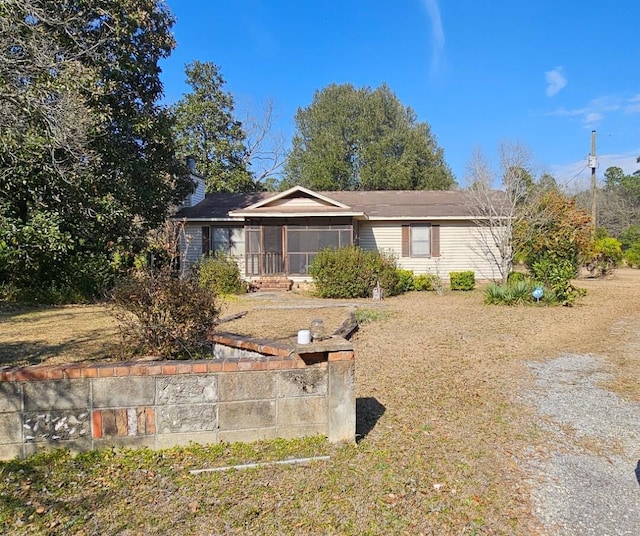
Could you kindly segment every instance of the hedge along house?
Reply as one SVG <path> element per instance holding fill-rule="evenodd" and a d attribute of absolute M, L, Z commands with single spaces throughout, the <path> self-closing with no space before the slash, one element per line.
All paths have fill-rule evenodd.
<path fill-rule="evenodd" d="M 231 193 L 195 194 L 172 219 L 185 222 L 180 244 L 182 268 L 186 270 L 203 256 L 219 251 L 234 256 L 246 280 L 253 281 L 285 277 L 292 281 L 309 281 L 308 269 L 316 254 L 324 248 L 357 245 L 364 249 L 394 253 L 399 267 L 412 270 L 416 273 L 437 273 L 446 280 L 450 272 L 472 270 L 478 280 L 492 280 L 500 276 L 486 249 L 487 241 L 482 238 L 488 231 L 479 224 L 469 207 L 469 200 L 463 191 L 365 191 L 315 192 L 299 185 L 283 192 Z"/>

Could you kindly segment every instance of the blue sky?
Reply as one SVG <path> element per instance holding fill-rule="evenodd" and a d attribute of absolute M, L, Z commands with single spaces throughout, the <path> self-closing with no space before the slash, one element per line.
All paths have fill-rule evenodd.
<path fill-rule="evenodd" d="M 277 117 L 275 128 L 289 140 L 295 128 L 294 117 L 297 109 L 311 104 L 314 92 L 334 82 L 376 88 L 385 81 L 404 104 L 416 110 L 419 120 L 428 122 L 459 183 L 463 184 L 467 164 L 478 148 L 492 161 L 501 142 L 518 142 L 531 149 L 537 170 L 551 172 L 560 182 L 574 188 L 587 183 L 590 172 L 586 162 L 591 146 L 591 130 L 597 130 L 598 180 L 608 166 L 617 165 L 630 172 L 640 168 L 635 159 L 640 155 L 640 43 L 637 38 L 640 4 L 637 0 L 600 1 L 590 0 L 316 0 L 166 0 L 177 21 L 173 29 L 178 45 L 170 58 L 162 63 L 165 102 L 174 103 L 190 88 L 185 84 L 184 65 L 194 60 L 211 61 L 219 66 L 240 116 L 248 108 L 256 111 L 266 100 L 273 100 Z"/>

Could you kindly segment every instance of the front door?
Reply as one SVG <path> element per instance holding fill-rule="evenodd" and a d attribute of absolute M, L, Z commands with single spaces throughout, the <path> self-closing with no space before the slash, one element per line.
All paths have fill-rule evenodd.
<path fill-rule="evenodd" d="M 250 226 L 245 228 L 246 246 L 246 275 L 251 276 L 274 275 L 284 273 L 283 248 L 283 227 L 279 225 L 272 225 L 270 226 Z"/>
<path fill-rule="evenodd" d="M 283 250 L 283 226 L 264 226 L 262 229 L 262 244 L 263 248 L 262 269 L 262 274 L 268 275 L 284 273 Z"/>

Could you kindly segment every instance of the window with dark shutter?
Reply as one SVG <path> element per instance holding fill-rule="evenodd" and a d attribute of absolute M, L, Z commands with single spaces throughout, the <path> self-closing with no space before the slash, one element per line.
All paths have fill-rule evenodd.
<path fill-rule="evenodd" d="M 432 224 L 431 229 L 431 257 L 440 257 L 440 224 Z"/>
<path fill-rule="evenodd" d="M 411 235 L 411 229 L 409 225 L 402 225 L 402 244 L 401 248 L 402 252 L 402 257 L 410 257 L 411 255 L 410 245 Z"/>
<path fill-rule="evenodd" d="M 402 225 L 401 252 L 402 257 L 440 257 L 440 225 L 424 224 Z"/>

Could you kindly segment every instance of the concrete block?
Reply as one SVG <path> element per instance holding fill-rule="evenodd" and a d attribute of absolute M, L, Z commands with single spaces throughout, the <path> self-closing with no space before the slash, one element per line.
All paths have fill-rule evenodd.
<path fill-rule="evenodd" d="M 274 400 L 266 400 L 262 401 L 238 402 L 220 403 L 218 411 L 219 427 L 220 431 L 227 430 L 237 430 L 257 428 L 266 428 L 275 426 L 276 422 L 276 405 Z"/>
<path fill-rule="evenodd" d="M 327 428 L 326 424 L 308 424 L 310 425 L 290 426 L 278 426 L 277 431 L 278 437 L 286 439 L 300 438 L 304 437 L 320 435 L 327 436 Z"/>
<path fill-rule="evenodd" d="M 166 449 L 178 446 L 187 446 L 191 443 L 195 443 L 203 445 L 219 443 L 218 432 L 193 432 L 189 433 L 159 434 L 156 438 L 156 449 Z"/>
<path fill-rule="evenodd" d="M 22 407 L 22 385 L 18 383 L 0 382 L 0 413 L 21 411 Z"/>
<path fill-rule="evenodd" d="M 155 405 L 155 377 L 149 377 L 141 376 L 137 377 L 131 376 L 129 377 L 99 378 L 92 380 L 93 402 L 93 408 L 122 407 L 145 406 Z"/>
<path fill-rule="evenodd" d="M 112 447 L 131 448 L 141 448 L 145 447 L 153 449 L 155 448 L 155 436 L 127 436 L 125 437 L 112 437 L 97 439 L 93 439 L 93 449 L 99 449 Z"/>
<path fill-rule="evenodd" d="M 328 439 L 332 442 L 355 442 L 356 420 L 355 368 L 354 361 L 334 361 L 329 363 L 328 429 Z"/>
<path fill-rule="evenodd" d="M 60 380 L 27 382 L 23 384 L 24 404 L 24 411 L 32 411 L 45 410 L 49 411 L 53 409 L 58 410 L 80 408 L 89 408 L 89 380 L 85 379 L 78 379 L 76 380 Z"/>
<path fill-rule="evenodd" d="M 271 371 L 260 371 L 258 372 L 248 372 L 222 373 L 218 375 L 219 400 L 222 402 L 228 402 L 246 400 L 261 400 L 275 397 L 276 389 L 276 373 Z"/>
<path fill-rule="evenodd" d="M 328 384 L 327 369 L 309 367 L 305 369 L 289 370 L 280 372 L 279 397 L 295 397 L 319 395 L 326 395 L 328 391 Z"/>
<path fill-rule="evenodd" d="M 22 443 L 22 425 L 20 413 L 6 413 L 4 414 L 0 414 L 0 444 Z"/>
<path fill-rule="evenodd" d="M 327 423 L 327 401 L 326 397 L 307 397 L 303 398 L 287 398 L 278 400 L 278 427 L 283 426 L 319 424 L 323 424 Z"/>
<path fill-rule="evenodd" d="M 161 406 L 156 407 L 156 427 L 159 434 L 173 433 L 196 432 L 213 431 L 217 429 L 217 410 L 216 405 L 210 404 L 181 405 Z"/>
<path fill-rule="evenodd" d="M 33 443 L 26 443 L 24 446 L 24 456 L 26 457 L 40 452 L 58 449 L 65 449 L 70 451 L 71 453 L 76 454 L 88 451 L 92 449 L 92 442 L 90 438 L 70 441 L 48 441 Z"/>
<path fill-rule="evenodd" d="M 211 375 L 183 375 L 158 377 L 156 380 L 156 404 L 160 405 L 169 404 L 192 404 L 216 402 L 218 397 L 217 382 L 217 375 L 209 374 Z"/>
<path fill-rule="evenodd" d="M 0 461 L 6 461 L 24 457 L 23 448 L 23 444 L 0 444 Z"/>
<path fill-rule="evenodd" d="M 90 415 L 88 409 L 81 409 L 77 410 L 44 411 L 38 412 L 25 412 L 23 424 L 23 437 L 25 442 L 56 442 L 81 439 L 85 437 L 90 438 L 91 434 Z"/>
<path fill-rule="evenodd" d="M 239 442 L 246 442 L 246 443 L 264 440 L 274 439 L 279 437 L 274 426 L 267 428 L 259 428 L 243 430 L 234 430 L 220 431 L 218 435 L 220 442 L 232 443 Z"/>
<path fill-rule="evenodd" d="M 215 359 L 236 358 L 246 358 L 259 359 L 264 357 L 263 355 L 257 352 L 251 350 L 226 346 L 218 343 L 213 343 L 213 356 Z"/>

